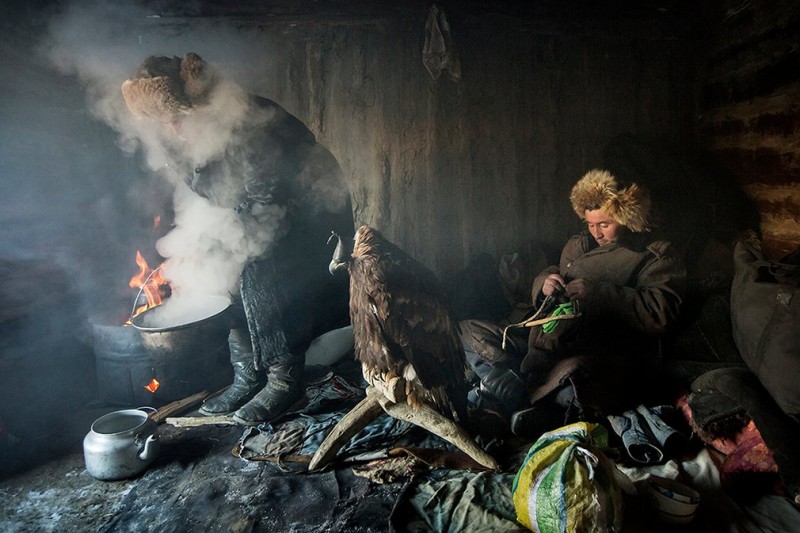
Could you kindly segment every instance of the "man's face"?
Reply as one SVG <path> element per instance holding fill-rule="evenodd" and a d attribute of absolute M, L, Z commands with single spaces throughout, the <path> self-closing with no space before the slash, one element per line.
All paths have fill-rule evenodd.
<path fill-rule="evenodd" d="M 183 137 L 182 124 L 182 117 L 176 115 L 174 116 L 164 117 L 160 122 L 165 131 L 169 132 L 171 134 L 180 139 Z"/>
<path fill-rule="evenodd" d="M 620 224 L 601 209 L 594 210 L 585 210 L 585 217 L 588 230 L 600 246 L 616 241 L 626 230 L 625 226 Z"/>

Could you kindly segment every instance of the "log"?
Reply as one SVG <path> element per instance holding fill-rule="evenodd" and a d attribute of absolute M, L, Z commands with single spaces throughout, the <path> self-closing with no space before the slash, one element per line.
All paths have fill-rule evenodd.
<path fill-rule="evenodd" d="M 218 415 L 214 416 L 186 417 L 171 417 L 166 419 L 167 424 L 177 427 L 196 427 L 208 425 L 236 425 L 237 423 L 232 417 L 225 415 Z"/>
<path fill-rule="evenodd" d="M 159 423 L 163 422 L 168 416 L 184 412 L 200 403 L 210 395 L 206 390 L 189 396 L 183 399 L 172 402 L 163 406 L 150 415 L 150 418 Z"/>

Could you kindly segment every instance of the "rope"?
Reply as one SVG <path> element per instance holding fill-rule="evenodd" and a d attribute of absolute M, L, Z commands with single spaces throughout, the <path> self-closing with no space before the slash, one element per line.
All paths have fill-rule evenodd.
<path fill-rule="evenodd" d="M 528 328 L 543 325 L 543 331 L 548 334 L 555 329 L 559 321 L 577 318 L 582 315 L 578 301 L 572 301 L 557 305 L 549 317 L 538 318 L 552 302 L 554 298 L 552 295 L 546 297 L 535 313 L 529 318 L 520 322 L 506 326 L 503 330 L 502 349 L 506 350 L 507 333 L 508 329 L 518 327 L 526 327 Z"/>

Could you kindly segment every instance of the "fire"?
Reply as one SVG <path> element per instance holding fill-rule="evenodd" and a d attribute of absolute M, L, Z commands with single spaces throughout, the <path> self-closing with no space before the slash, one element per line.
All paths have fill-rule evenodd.
<path fill-rule="evenodd" d="M 160 385 L 159 381 L 154 378 L 153 378 L 150 383 L 143 387 L 150 392 L 155 393 L 157 389 L 158 389 Z"/>
<path fill-rule="evenodd" d="M 140 294 L 145 296 L 147 303 L 137 307 L 132 314 L 131 318 L 153 307 L 160 305 L 167 294 L 169 287 L 167 280 L 161 275 L 160 268 L 151 269 L 139 250 L 137 250 L 135 262 L 139 268 L 139 272 L 130 279 L 129 284 L 130 288 L 140 289 Z M 137 304 L 139 297 L 137 294 Z"/>

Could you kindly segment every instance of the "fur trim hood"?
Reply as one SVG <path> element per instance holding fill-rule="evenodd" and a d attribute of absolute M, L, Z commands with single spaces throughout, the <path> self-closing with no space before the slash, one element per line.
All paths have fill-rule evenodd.
<path fill-rule="evenodd" d="M 218 80 L 213 68 L 195 53 L 189 52 L 183 57 L 149 56 L 141 64 L 132 78 L 124 81 L 121 87 L 122 95 L 129 110 L 137 116 L 165 120 L 188 114 L 193 106 L 205 103 Z"/>
<path fill-rule="evenodd" d="M 649 193 L 642 187 L 635 183 L 624 188 L 620 187 L 615 177 L 609 171 L 595 169 L 589 171 L 576 183 L 571 192 L 570 199 L 573 209 L 581 219 L 585 219 L 585 210 L 602 209 L 610 216 L 633 232 L 644 232 L 651 230 L 651 224 L 649 220 L 651 204 Z"/>

